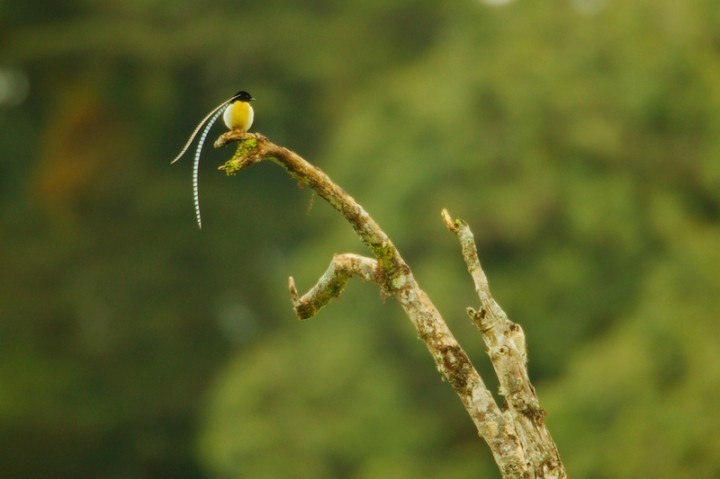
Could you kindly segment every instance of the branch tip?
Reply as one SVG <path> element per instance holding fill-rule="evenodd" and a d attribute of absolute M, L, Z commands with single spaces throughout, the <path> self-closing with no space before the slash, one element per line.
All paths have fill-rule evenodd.
<path fill-rule="evenodd" d="M 443 208 L 441 212 L 441 216 L 443 221 L 445 225 L 451 232 L 456 233 L 458 229 L 458 225 L 456 220 L 451 217 L 447 209 Z"/>
<path fill-rule="evenodd" d="M 267 137 L 259 133 L 253 133 L 245 132 L 237 130 L 232 130 L 222 134 L 214 143 L 213 145 L 216 149 L 224 146 L 233 141 L 237 142 L 246 140 L 250 139 L 261 140 L 267 140 Z"/>
<path fill-rule="evenodd" d="M 288 281 L 288 285 L 291 297 L 293 304 L 297 303 L 298 295 L 298 294 L 294 278 L 290 276 Z"/>
<path fill-rule="evenodd" d="M 444 223 L 448 230 L 455 234 L 458 234 L 461 228 L 468 228 L 467 224 L 464 220 L 460 219 L 453 219 L 450 215 L 446 208 L 441 211 L 441 215 Z"/>

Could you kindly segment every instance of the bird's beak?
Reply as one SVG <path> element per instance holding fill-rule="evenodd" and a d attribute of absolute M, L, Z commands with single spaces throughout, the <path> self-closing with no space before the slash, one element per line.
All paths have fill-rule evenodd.
<path fill-rule="evenodd" d="M 256 98 L 252 97 L 251 96 L 250 101 L 255 101 L 255 99 Z"/>

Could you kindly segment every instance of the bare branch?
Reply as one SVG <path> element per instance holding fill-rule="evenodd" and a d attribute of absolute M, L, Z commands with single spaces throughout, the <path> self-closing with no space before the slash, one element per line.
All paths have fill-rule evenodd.
<path fill-rule="evenodd" d="M 487 278 L 480 264 L 473 235 L 467 223 L 462 220 L 453 220 L 447 210 L 443 210 L 441 214 L 446 227 L 457 236 L 461 246 L 463 256 L 480 300 L 480 309 L 467 308 L 467 312 L 481 332 L 494 368 L 500 382 L 501 392 L 505 397 L 516 426 L 522 446 L 535 468 L 547 471 L 543 477 L 566 477 L 557 449 L 544 422 L 545 411 L 540 407 L 536 393 L 528 377 L 527 364 L 527 353 L 524 332 L 518 324 L 512 322 L 491 295 Z"/>
<path fill-rule="evenodd" d="M 311 317 L 334 297 L 338 297 L 349 277 L 356 276 L 378 283 L 384 294 L 394 296 L 412 322 L 435 362 L 438 370 L 456 392 L 473 421 L 479 433 L 488 444 L 504 478 L 564 478 L 564 473 L 558 476 L 556 468 L 551 470 L 527 456 L 524 442 L 519 438 L 514 416 L 500 409 L 478 373 L 428 296 L 418 285 L 410 269 L 392 242 L 380 227 L 356 201 L 319 169 L 288 149 L 276 145 L 260 134 L 229 132 L 222 135 L 214 145 L 218 147 L 234 141 L 238 143 L 235 155 L 220 168 L 231 176 L 263 160 L 271 160 L 283 166 L 300 185 L 310 187 L 346 218 L 360 238 L 375 256 L 375 260 L 355 255 L 336 255 L 325 273 L 308 293 L 299 298 L 293 279 L 289 283 L 291 297 L 296 314 L 302 319 Z M 513 349 L 519 349 L 519 336 L 515 335 L 493 349 L 495 356 L 506 356 L 507 343 L 513 342 Z M 521 412 L 532 418 L 533 424 L 537 415 L 542 422 L 542 414 L 529 403 Z M 557 452 L 542 459 L 542 464 L 556 465 Z M 481 325 L 485 319 L 475 319 Z"/>
<path fill-rule="evenodd" d="M 299 298 L 293 277 L 289 277 L 289 287 L 294 310 L 299 319 L 309 319 L 333 299 L 339 297 L 343 290 L 349 278 L 358 277 L 369 282 L 382 283 L 382 272 L 376 260 L 358 255 L 346 253 L 347 254 L 335 254 L 327 270 L 314 286 L 303 297 Z"/>

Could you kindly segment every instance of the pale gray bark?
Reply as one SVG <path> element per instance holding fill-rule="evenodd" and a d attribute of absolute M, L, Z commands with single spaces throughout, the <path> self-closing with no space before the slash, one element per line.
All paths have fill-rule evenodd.
<path fill-rule="evenodd" d="M 346 218 L 374 258 L 350 254 L 335 255 L 325 273 L 308 292 L 300 297 L 291 276 L 289 285 L 294 310 L 300 319 L 310 318 L 332 299 L 338 297 L 351 276 L 379 284 L 383 294 L 395 297 L 413 324 L 436 364 L 438 370 L 456 392 L 480 434 L 488 444 L 504 478 L 563 478 L 567 476 L 555 445 L 544 423 L 544 414 L 527 374 L 527 354 L 522 329 L 508 318 L 491 296 L 487 280 L 479 262 L 473 237 L 466 223 L 453 219 L 443 210 L 443 219 L 448 229 L 458 236 L 465 260 L 481 302 L 478 309 L 468 308 L 468 313 L 480 329 L 507 403 L 500 407 L 430 299 L 417 283 L 410 269 L 383 230 L 354 199 L 338 186 L 323 172 L 290 150 L 276 145 L 260 134 L 228 132 L 215 141 L 216 148 L 231 142 L 238 142 L 236 154 L 220 168 L 232 175 L 262 160 L 271 160 L 281 165 L 303 186 L 309 186 Z"/>

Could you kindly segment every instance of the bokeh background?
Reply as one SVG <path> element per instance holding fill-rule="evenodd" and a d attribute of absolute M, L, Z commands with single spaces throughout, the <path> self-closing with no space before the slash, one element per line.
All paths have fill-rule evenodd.
<path fill-rule="evenodd" d="M 531 374 L 562 456 L 573 478 L 720 478 L 720 332 L 720 11 L 715 0 L 563 0 L 533 1 L 325 0 L 244 2 L 227 0 L 13 0 L 0 2 L 0 475 L 5 478 L 451 478 L 500 477 L 488 451 L 396 303 L 382 300 L 375 286 L 352 282 L 343 297 L 308 323 L 294 319 L 287 291 L 288 274 L 305 290 L 323 272 L 334 252 L 366 252 L 339 216 L 269 162 L 228 179 L 214 169 L 233 152 L 205 147 L 200 182 L 205 228 L 198 232 L 192 208 L 191 158 L 169 165 L 197 121 L 212 107 L 242 88 L 257 97 L 255 129 L 320 166 L 366 207 L 392 237 L 490 385 L 496 389 L 481 340 L 463 310 L 477 304 L 454 238 L 443 227 L 438 213 L 444 207 L 471 224 L 496 298 L 527 333 Z"/>

